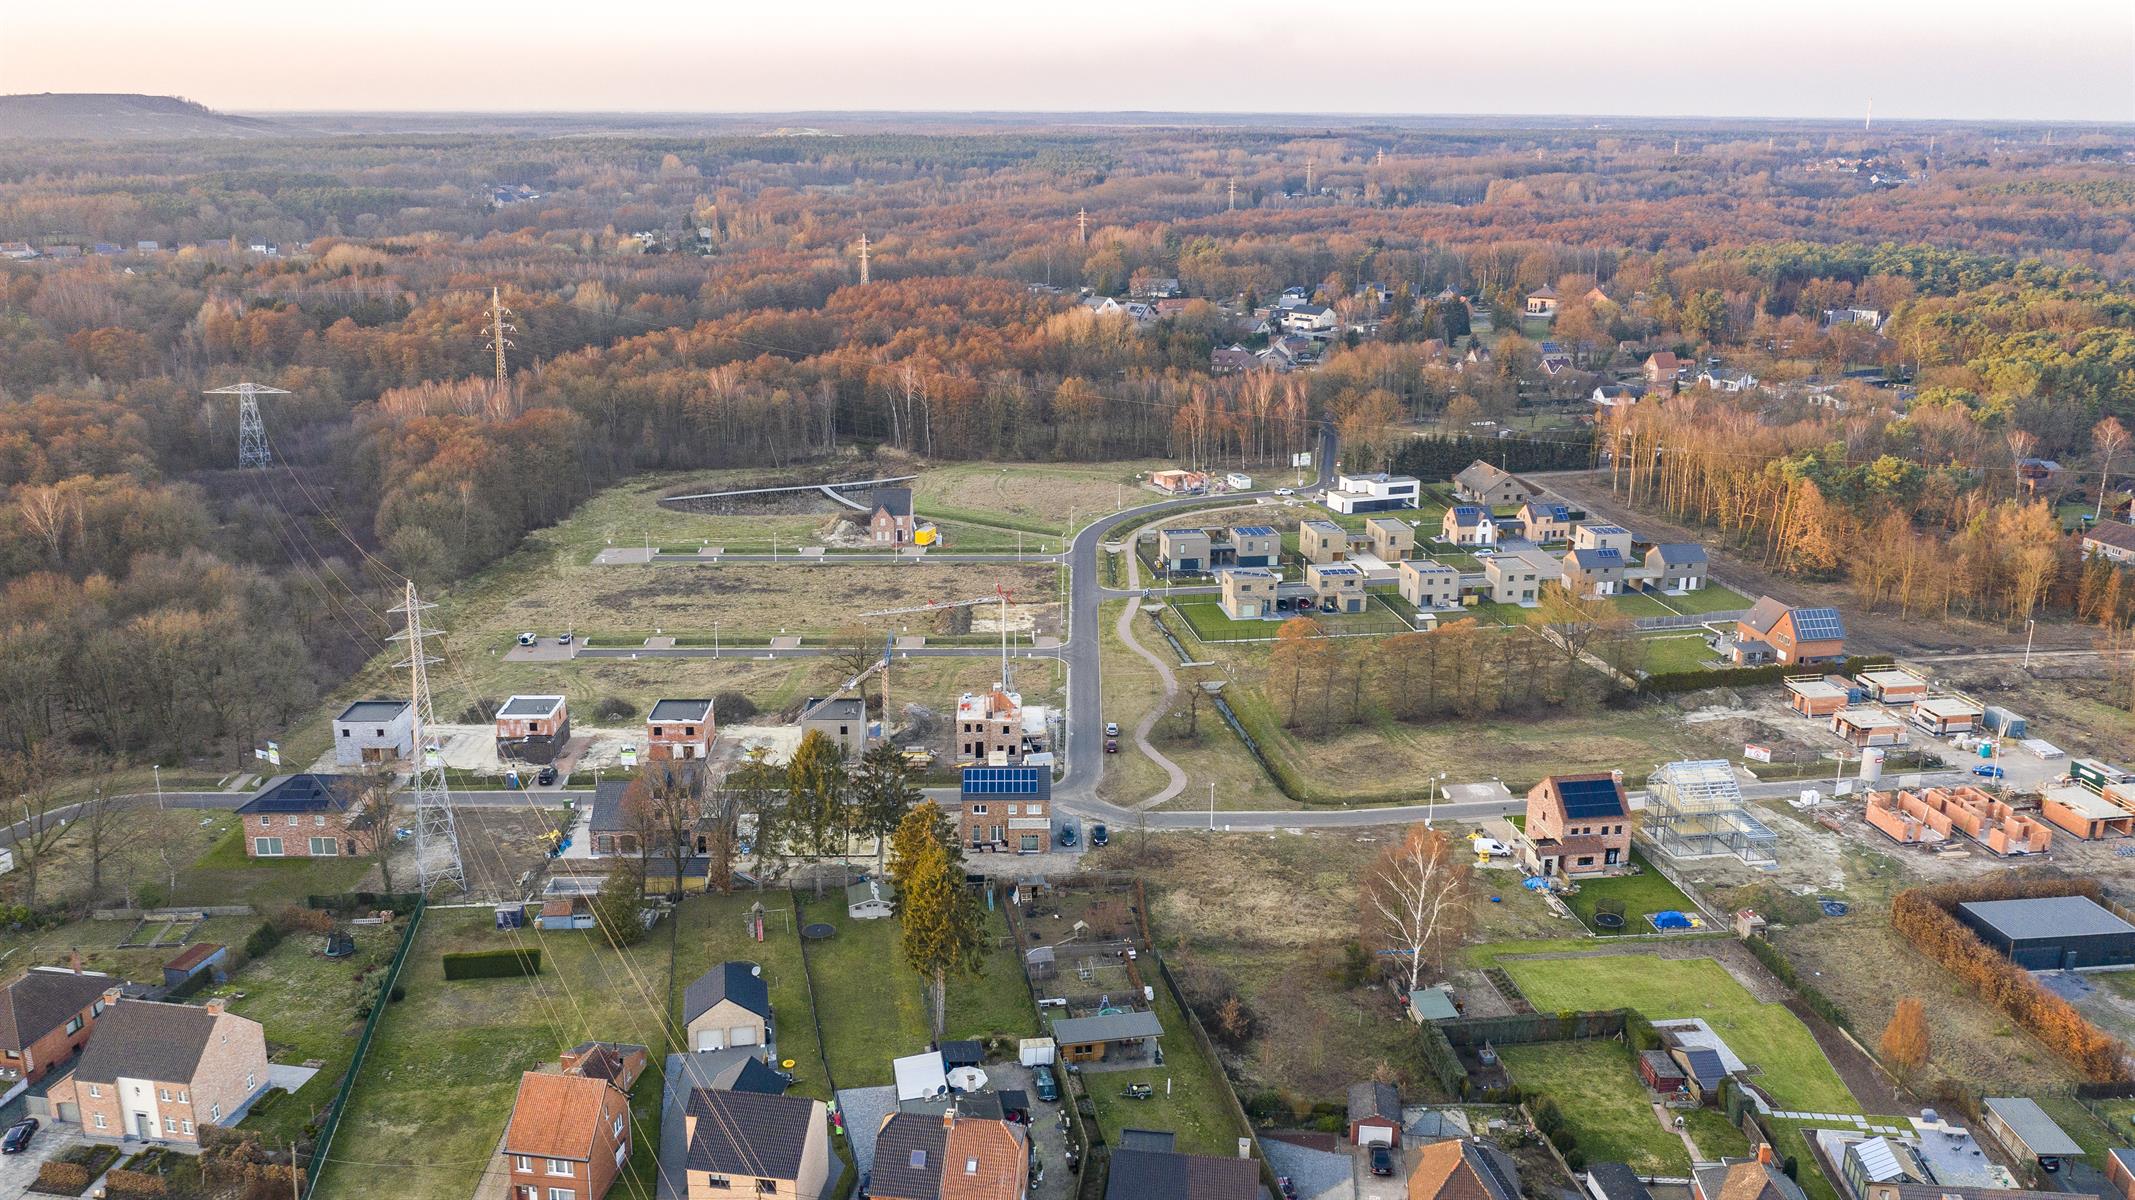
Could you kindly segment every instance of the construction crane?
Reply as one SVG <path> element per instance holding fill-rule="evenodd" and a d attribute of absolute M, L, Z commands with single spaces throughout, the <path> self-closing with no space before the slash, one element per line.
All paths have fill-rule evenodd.
<path fill-rule="evenodd" d="M 882 656 L 872 664 L 831 691 L 820 704 L 802 713 L 802 720 L 806 720 L 825 704 L 859 688 L 870 677 L 878 671 L 883 673 L 884 711 L 883 734 L 886 742 L 891 728 L 890 686 L 888 669 L 890 665 L 894 643 L 894 636 L 885 632 L 885 643 Z M 862 691 L 861 698 L 863 705 L 863 732 L 865 727 L 864 695 Z"/>
<path fill-rule="evenodd" d="M 994 595 L 885 610 L 861 614 L 862 618 L 884 617 L 945 611 L 951 609 L 998 603 L 1000 607 L 1000 621 L 1002 673 L 1001 677 L 1004 690 L 1013 690 L 1008 644 L 1009 629 L 1007 608 L 1012 594 L 1006 589 L 997 585 Z"/>

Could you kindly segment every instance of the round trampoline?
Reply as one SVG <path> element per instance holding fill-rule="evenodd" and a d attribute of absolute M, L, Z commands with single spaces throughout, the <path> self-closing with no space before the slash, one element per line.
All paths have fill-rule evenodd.
<path fill-rule="evenodd" d="M 1613 930 L 1622 929 L 1625 924 L 1624 918 L 1621 914 L 1609 912 L 1598 912 L 1592 918 L 1593 924 L 1599 928 Z"/>
<path fill-rule="evenodd" d="M 803 937 L 814 940 L 823 940 L 831 937 L 836 933 L 835 926 L 828 923 L 811 923 L 804 926 L 801 931 Z"/>

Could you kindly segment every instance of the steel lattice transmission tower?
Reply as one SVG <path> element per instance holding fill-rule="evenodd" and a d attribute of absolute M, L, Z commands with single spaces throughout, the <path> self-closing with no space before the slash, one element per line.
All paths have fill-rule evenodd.
<path fill-rule="evenodd" d="M 438 630 L 424 628 L 420 613 L 435 606 L 420 601 L 413 581 L 406 582 L 404 602 L 388 611 L 405 614 L 406 628 L 391 637 L 409 644 L 409 659 L 402 664 L 410 669 L 411 732 L 415 758 L 410 784 L 416 814 L 415 831 L 419 887 L 426 895 L 438 888 L 450 886 L 464 893 L 467 884 L 456 832 L 455 816 L 445 778 L 442 759 L 430 744 L 430 730 L 436 726 L 428 677 L 428 666 L 441 660 L 426 654 L 424 638 L 440 635 Z"/>
<path fill-rule="evenodd" d="M 504 319 L 511 311 L 501 304 L 500 289 L 493 286 L 488 314 L 488 349 L 492 350 L 494 358 L 493 370 L 494 390 L 499 402 L 508 395 L 509 383 L 506 351 L 517 347 L 506 335 L 518 330 Z"/>
<path fill-rule="evenodd" d="M 290 395 L 286 390 L 246 382 L 211 390 L 204 394 L 238 396 L 238 468 L 244 469 L 271 466 L 271 454 L 256 397 L 260 395 Z"/>

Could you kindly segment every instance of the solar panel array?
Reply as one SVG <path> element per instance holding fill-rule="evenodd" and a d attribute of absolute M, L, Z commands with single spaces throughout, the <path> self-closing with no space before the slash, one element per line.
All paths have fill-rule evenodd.
<path fill-rule="evenodd" d="M 1829 607 L 1793 609 L 1793 621 L 1797 638 L 1801 640 L 1833 640 L 1842 639 L 1844 635 L 1842 621 L 1837 609 Z"/>
<path fill-rule="evenodd" d="M 1272 536 L 1276 532 L 1273 527 L 1262 525 L 1236 526 L 1233 531 L 1236 535 L 1253 537 L 1262 536 Z"/>
<path fill-rule="evenodd" d="M 1580 819 L 1622 815 L 1623 804 L 1613 779 L 1589 779 L 1559 780 L 1557 789 L 1568 818 Z"/>
<path fill-rule="evenodd" d="M 963 795 L 1039 795 L 1043 781 L 1041 775 L 1045 768 L 1016 766 L 998 767 L 969 767 L 963 772 L 962 789 Z"/>

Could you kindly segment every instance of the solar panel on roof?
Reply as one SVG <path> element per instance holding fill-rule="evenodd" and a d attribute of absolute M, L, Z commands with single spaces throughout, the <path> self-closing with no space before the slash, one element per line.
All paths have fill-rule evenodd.
<path fill-rule="evenodd" d="M 965 769 L 962 782 L 962 793 L 969 795 L 1037 795 L 1040 787 L 1040 768 L 1018 767 L 976 767 Z"/>
<path fill-rule="evenodd" d="M 1794 610 L 1793 621 L 1797 638 L 1804 640 L 1829 640 L 1842 639 L 1844 635 L 1842 621 L 1836 609 L 1827 607 Z"/>
<path fill-rule="evenodd" d="M 1612 779 L 1584 779 L 1580 780 L 1563 780 L 1558 783 L 1558 792 L 1568 818 L 1577 819 L 1621 815 L 1623 807 Z"/>
<path fill-rule="evenodd" d="M 1236 527 L 1235 532 L 1242 536 L 1269 536 L 1275 533 L 1273 527 L 1261 525 Z"/>

